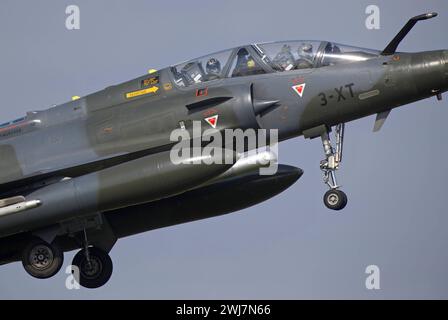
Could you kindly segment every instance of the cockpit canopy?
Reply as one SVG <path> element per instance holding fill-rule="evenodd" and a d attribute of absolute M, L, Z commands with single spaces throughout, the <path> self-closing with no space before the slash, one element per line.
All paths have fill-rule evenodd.
<path fill-rule="evenodd" d="M 183 87 L 218 79 L 229 77 L 238 77 L 277 72 L 284 72 L 302 69 L 309 69 L 363 61 L 376 57 L 381 53 L 379 51 L 354 47 L 323 41 L 303 41 L 287 41 L 249 45 L 219 52 L 199 58 L 171 67 L 174 81 L 178 86 Z"/>

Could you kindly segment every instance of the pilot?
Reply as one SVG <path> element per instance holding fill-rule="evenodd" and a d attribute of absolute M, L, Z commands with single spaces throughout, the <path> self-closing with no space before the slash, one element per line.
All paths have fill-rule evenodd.
<path fill-rule="evenodd" d="M 244 73 L 247 67 L 248 60 L 248 56 L 249 54 L 246 49 L 240 49 L 237 54 L 237 59 L 235 68 L 232 74 L 232 77 L 237 77 L 246 75 Z"/>
<path fill-rule="evenodd" d="M 258 67 L 256 62 L 255 61 L 246 49 L 243 48 L 238 51 L 237 56 L 237 60 L 235 68 L 232 74 L 232 77 L 246 76 L 264 73 L 264 70 Z"/>
<path fill-rule="evenodd" d="M 303 43 L 298 49 L 299 58 L 296 62 L 296 65 L 297 69 L 301 69 L 312 68 L 313 66 L 313 48 L 311 44 L 307 43 Z"/>
<path fill-rule="evenodd" d="M 212 80 L 217 79 L 220 77 L 221 71 L 221 65 L 219 61 L 215 58 L 211 58 L 207 61 L 206 66 L 206 71 L 208 80 Z"/>
<path fill-rule="evenodd" d="M 289 45 L 285 44 L 284 44 L 280 51 L 275 57 L 273 61 L 275 65 L 279 66 L 281 71 L 288 71 L 293 69 L 295 65 L 295 60 L 293 54 L 291 53 L 291 49 Z"/>

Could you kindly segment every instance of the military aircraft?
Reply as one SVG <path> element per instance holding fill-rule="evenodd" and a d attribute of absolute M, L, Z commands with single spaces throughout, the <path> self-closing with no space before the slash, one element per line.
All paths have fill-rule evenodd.
<path fill-rule="evenodd" d="M 174 143 L 169 137 L 175 129 L 190 132 L 195 121 L 221 132 L 226 129 L 278 129 L 279 141 L 301 136 L 311 139 L 321 138 L 325 156 L 319 165 L 329 189 L 324 196 L 324 203 L 329 209 L 339 210 L 345 207 L 348 199 L 337 183 L 335 173 L 342 159 L 344 124 L 349 121 L 376 114 L 374 131 L 378 131 L 393 108 L 434 96 L 441 101 L 443 92 L 448 91 L 448 51 L 444 50 L 413 53 L 396 52 L 398 45 L 418 21 L 436 17 L 436 12 L 411 18 L 383 51 L 356 48 L 327 41 L 286 41 L 246 45 L 215 53 L 155 71 L 132 80 L 42 111 L 28 112 L 25 117 L 0 125 L 0 254 L 0 265 L 21 260 L 26 271 L 35 278 L 53 277 L 63 265 L 64 252 L 80 249 L 71 263 L 78 282 L 86 288 L 96 288 L 106 284 L 112 273 L 112 262 L 108 254 L 118 239 L 150 230 L 233 212 L 257 204 L 278 194 L 296 182 L 304 171 L 281 163 L 274 175 L 259 175 L 260 161 L 248 162 L 249 157 L 274 159 L 270 150 L 246 156 L 225 153 L 227 162 L 208 165 L 189 161 L 173 165 L 169 155 Z M 333 128 L 336 142 L 329 140 Z"/>

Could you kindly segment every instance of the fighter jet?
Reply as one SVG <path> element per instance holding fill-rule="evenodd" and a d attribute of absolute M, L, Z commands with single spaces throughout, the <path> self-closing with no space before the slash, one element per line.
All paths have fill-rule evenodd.
<path fill-rule="evenodd" d="M 377 114 L 373 131 L 379 131 L 392 109 L 432 96 L 442 101 L 442 93 L 448 90 L 448 50 L 411 53 L 397 52 L 397 47 L 417 22 L 435 17 L 435 12 L 411 18 L 383 51 L 365 49 L 324 41 L 285 41 L 246 45 L 208 55 L 156 71 L 152 70 L 143 76 L 45 110 L 29 112 L 24 117 L 0 125 L 0 251 L 0 264 L 20 261 L 31 276 L 42 279 L 54 276 L 63 264 L 64 252 L 80 249 L 72 261 L 73 277 L 85 288 L 96 288 L 105 284 L 111 276 L 113 268 L 109 253 L 118 239 L 154 229 L 230 213 L 262 202 L 282 192 L 298 180 L 303 173 L 302 169 L 280 163 L 274 174 L 260 175 L 263 160 L 276 160 L 271 148 L 250 154 L 254 146 L 245 146 L 243 154 L 223 144 L 222 162 L 204 163 L 210 155 L 191 156 L 180 163 L 172 162 L 171 151 L 176 144 L 171 137 L 174 130 L 191 134 L 195 123 L 202 124 L 201 133 L 210 130 L 221 133 L 229 129 L 275 131 L 279 141 L 302 136 L 307 139 L 321 138 L 325 157 L 320 163 L 324 182 L 329 187 L 322 200 L 328 209 L 341 210 L 347 205 L 347 197 L 337 182 L 335 172 L 339 169 L 342 158 L 345 122 Z M 189 143 L 196 140 L 190 136 Z"/>

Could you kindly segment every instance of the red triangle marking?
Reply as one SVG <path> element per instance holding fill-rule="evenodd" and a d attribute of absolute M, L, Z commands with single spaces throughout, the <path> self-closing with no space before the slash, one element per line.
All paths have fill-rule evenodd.
<path fill-rule="evenodd" d="M 212 128 L 216 128 L 217 125 L 218 115 L 214 115 L 214 116 L 204 119 Z"/>
<path fill-rule="evenodd" d="M 297 85 L 292 87 L 295 92 L 301 97 L 303 96 L 304 89 L 306 84 L 304 82 L 303 84 Z"/>

